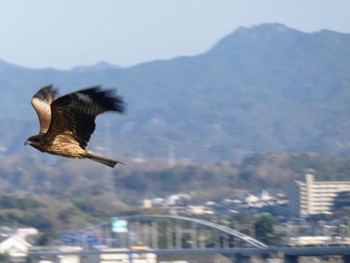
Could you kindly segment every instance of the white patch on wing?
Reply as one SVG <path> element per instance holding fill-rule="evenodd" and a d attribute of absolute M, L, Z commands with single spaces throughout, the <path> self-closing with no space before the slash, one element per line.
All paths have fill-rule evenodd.
<path fill-rule="evenodd" d="M 76 93 L 78 97 L 78 99 L 79 99 L 84 102 L 88 104 L 93 104 L 94 102 L 89 95 L 88 95 L 81 93 Z"/>
<path fill-rule="evenodd" d="M 86 94 L 80 93 L 76 93 L 78 100 L 76 100 L 72 102 L 72 106 L 80 111 L 86 113 L 84 114 L 92 115 L 96 116 L 97 115 L 104 112 L 104 107 L 101 106 L 96 103 L 96 101 L 94 101 L 92 97 Z"/>

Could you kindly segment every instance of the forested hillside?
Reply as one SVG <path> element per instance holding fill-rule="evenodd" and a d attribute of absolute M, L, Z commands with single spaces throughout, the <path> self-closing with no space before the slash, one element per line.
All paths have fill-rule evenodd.
<path fill-rule="evenodd" d="M 127 165 L 114 170 L 101 169 L 100 164 L 85 160 L 71 160 L 60 158 L 53 164 L 36 161 L 32 158 L 22 157 L 0 158 L 0 219 L 3 225 L 14 226 L 33 226 L 46 231 L 81 227 L 88 222 L 92 222 L 120 214 L 139 212 L 144 198 L 166 197 L 173 194 L 182 193 L 191 195 L 193 204 L 202 204 L 209 200 L 219 202 L 226 198 L 244 198 L 247 193 L 260 194 L 262 190 L 267 190 L 273 193 L 283 193 L 293 180 L 303 179 L 306 169 L 312 169 L 316 170 L 316 180 L 350 180 L 350 157 L 337 157 L 312 153 L 300 154 L 270 153 L 272 154 L 253 154 L 238 162 L 224 162 L 202 165 L 186 163 L 179 163 L 171 167 L 159 161 L 137 162 L 127 159 Z"/>
<path fill-rule="evenodd" d="M 30 105 L 30 98 L 38 88 L 52 82 L 60 88 L 62 93 L 97 84 L 102 84 L 107 87 L 116 87 L 128 103 L 128 110 L 126 116 L 109 115 L 99 120 L 97 134 L 92 145 L 98 148 L 108 145 L 110 152 L 118 157 L 133 156 L 152 158 L 167 158 L 170 150 L 179 159 L 188 159 L 199 162 L 239 159 L 250 153 L 259 152 L 306 152 L 311 151 L 336 154 L 349 152 L 350 132 L 349 114 L 350 110 L 350 35 L 327 31 L 305 33 L 277 24 L 267 24 L 249 28 L 240 28 L 220 41 L 206 53 L 191 57 L 180 57 L 165 61 L 155 61 L 128 68 L 122 68 L 104 63 L 93 66 L 83 66 L 67 71 L 48 69 L 37 70 L 24 68 L 4 62 L 0 62 L 1 110 L 0 144 L 3 154 L 29 154 L 23 150 L 23 141 L 30 135 L 37 132 L 37 122 L 35 114 Z"/>

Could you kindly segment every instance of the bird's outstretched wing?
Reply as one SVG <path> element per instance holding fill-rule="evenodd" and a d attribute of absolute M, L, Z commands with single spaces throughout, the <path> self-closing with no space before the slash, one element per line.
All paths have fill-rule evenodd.
<path fill-rule="evenodd" d="M 46 133 L 48 130 L 50 126 L 51 120 L 51 110 L 50 106 L 53 100 L 54 101 L 58 96 L 58 92 L 56 88 L 55 90 L 51 84 L 40 89 L 32 98 L 31 103 L 35 110 L 37 114 L 39 120 L 40 126 L 39 130 L 40 134 Z"/>
<path fill-rule="evenodd" d="M 65 95 L 55 100 L 51 105 L 52 118 L 50 127 L 47 133 L 48 136 L 56 137 L 58 135 L 63 135 L 75 140 L 84 149 L 86 148 L 91 136 L 95 129 L 95 120 L 96 116 L 107 111 L 114 111 L 123 113 L 125 109 L 124 101 L 120 96 L 116 96 L 114 90 L 103 90 L 98 86 L 96 86 Z"/>

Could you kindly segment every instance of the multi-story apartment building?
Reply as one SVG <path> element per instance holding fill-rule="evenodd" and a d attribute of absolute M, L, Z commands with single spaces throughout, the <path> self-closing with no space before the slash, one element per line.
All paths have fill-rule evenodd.
<path fill-rule="evenodd" d="M 314 180 L 314 174 L 309 172 L 305 174 L 305 179 L 302 181 L 294 181 L 288 190 L 289 210 L 291 215 L 300 216 L 304 216 L 322 214 L 328 214 L 332 213 L 334 198 L 341 192 L 350 191 L 350 181 L 327 181 L 319 182 Z"/>

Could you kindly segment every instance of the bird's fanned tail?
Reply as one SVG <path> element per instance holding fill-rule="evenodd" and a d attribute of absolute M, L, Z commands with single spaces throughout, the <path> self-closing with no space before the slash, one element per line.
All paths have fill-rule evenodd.
<path fill-rule="evenodd" d="M 89 151 L 88 151 L 84 157 L 85 157 L 92 160 L 108 166 L 113 168 L 114 167 L 118 164 L 125 164 L 119 161 L 108 158 L 96 153 Z"/>

